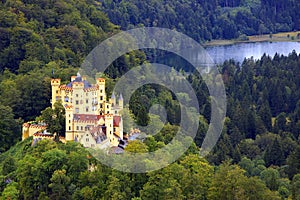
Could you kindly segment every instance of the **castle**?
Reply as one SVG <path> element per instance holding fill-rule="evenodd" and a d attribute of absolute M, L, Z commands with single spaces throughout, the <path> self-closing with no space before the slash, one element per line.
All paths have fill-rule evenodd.
<path fill-rule="evenodd" d="M 96 147 L 103 148 L 117 146 L 119 145 L 120 141 L 123 141 L 123 123 L 121 113 L 123 106 L 123 99 L 121 93 L 118 98 L 118 101 L 114 93 L 108 101 L 105 91 L 105 79 L 99 77 L 96 81 L 96 84 L 90 84 L 86 79 L 86 77 L 82 76 L 78 73 L 77 76 L 72 76 L 70 82 L 65 85 L 61 84 L 61 79 L 51 79 L 52 94 L 51 103 L 53 109 L 55 103 L 60 101 L 65 108 L 66 126 L 65 138 L 60 138 L 62 142 L 71 141 L 80 142 L 85 147 Z M 22 138 L 23 140 L 33 135 L 34 142 L 43 139 L 52 139 L 55 137 L 51 134 L 47 133 L 47 124 L 32 122 L 23 123 Z"/>

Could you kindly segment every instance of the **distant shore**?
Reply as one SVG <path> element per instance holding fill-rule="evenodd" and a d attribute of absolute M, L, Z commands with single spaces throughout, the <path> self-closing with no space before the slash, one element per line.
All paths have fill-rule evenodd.
<path fill-rule="evenodd" d="M 231 45 L 239 43 L 243 43 L 260 42 L 300 42 L 300 31 L 296 31 L 294 32 L 285 32 L 273 34 L 269 34 L 250 36 L 244 36 L 247 37 L 242 39 L 222 40 L 213 40 L 205 43 L 202 45 L 206 47 L 211 46 L 216 46 Z"/>

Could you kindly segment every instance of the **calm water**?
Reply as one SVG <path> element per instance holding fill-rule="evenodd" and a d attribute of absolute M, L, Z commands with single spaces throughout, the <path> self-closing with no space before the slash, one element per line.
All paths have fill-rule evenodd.
<path fill-rule="evenodd" d="M 287 55 L 293 51 L 294 49 L 299 55 L 300 51 L 300 43 L 298 42 L 258 42 L 256 43 L 245 43 L 230 45 L 221 46 L 207 47 L 206 49 L 207 51 L 215 62 L 219 64 L 223 63 L 226 60 L 233 59 L 239 62 L 243 62 L 244 58 L 249 58 L 253 57 L 255 59 L 259 59 L 265 53 L 273 57 L 277 51 L 278 55 L 279 54 Z"/>

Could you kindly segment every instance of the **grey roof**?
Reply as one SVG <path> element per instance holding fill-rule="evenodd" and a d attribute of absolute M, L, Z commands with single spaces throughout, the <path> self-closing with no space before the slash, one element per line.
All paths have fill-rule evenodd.
<path fill-rule="evenodd" d="M 115 95 L 113 91 L 111 98 L 111 99 L 115 99 Z"/>
<path fill-rule="evenodd" d="M 74 80 L 67 84 L 67 87 L 72 87 L 74 82 L 83 82 L 84 84 L 84 89 L 89 88 L 93 87 L 92 86 L 88 81 L 84 80 L 83 80 L 81 76 L 77 76 Z"/>

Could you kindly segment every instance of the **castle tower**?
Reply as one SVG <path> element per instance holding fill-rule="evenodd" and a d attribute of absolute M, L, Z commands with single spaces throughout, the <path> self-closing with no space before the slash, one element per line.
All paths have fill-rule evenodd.
<path fill-rule="evenodd" d="M 61 100 L 60 88 L 59 87 L 61 83 L 61 79 L 51 79 L 51 85 L 52 93 L 52 97 L 51 101 L 52 107 L 54 110 L 54 106 L 55 102 Z"/>
<path fill-rule="evenodd" d="M 105 114 L 112 114 L 112 108 L 111 104 L 106 102 L 105 104 L 104 102 L 104 108 Z"/>
<path fill-rule="evenodd" d="M 68 106 L 65 106 L 66 120 L 66 131 L 65 135 L 66 141 L 69 141 L 74 140 L 74 134 L 73 117 L 73 108 L 70 104 L 70 106 L 66 105 Z"/>
<path fill-rule="evenodd" d="M 98 85 L 97 99 L 98 105 L 97 110 L 98 112 L 102 110 L 102 111 L 106 113 L 105 110 L 106 95 L 105 90 L 105 79 L 101 78 L 98 78 L 96 81 L 97 87 Z"/>
<path fill-rule="evenodd" d="M 83 104 L 84 88 L 84 83 L 82 82 L 73 82 L 73 105 L 75 110 L 72 111 L 75 113 L 85 113 L 85 110 Z"/>
<path fill-rule="evenodd" d="M 116 141 L 115 140 L 115 138 L 113 134 L 113 115 L 111 114 L 107 114 L 105 115 L 105 119 L 106 133 L 107 137 L 109 140 L 112 146 Z"/>

